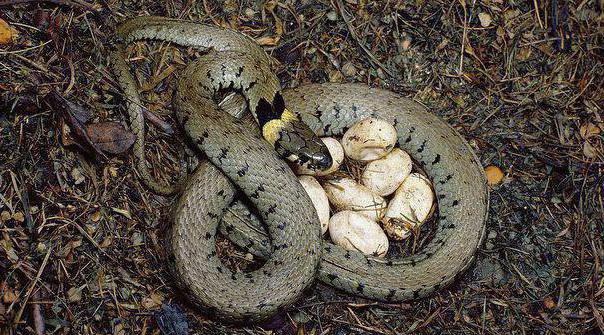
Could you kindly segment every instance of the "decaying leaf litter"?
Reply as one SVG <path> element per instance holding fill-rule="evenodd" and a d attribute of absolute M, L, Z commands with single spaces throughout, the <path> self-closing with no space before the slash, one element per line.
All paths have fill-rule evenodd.
<path fill-rule="evenodd" d="M 243 1 L 91 2 L 58 0 L 46 2 L 0 1 L 0 232 L 0 325 L 9 334 L 35 333 L 78 334 L 184 333 L 186 329 L 221 333 L 376 334 L 431 333 L 515 333 L 594 334 L 604 331 L 603 161 L 602 1 L 532 1 L 517 3 L 498 1 L 313 1 Z M 141 185 L 132 166 L 122 99 L 107 66 L 107 51 L 114 25 L 125 18 L 145 14 L 163 15 L 228 26 L 255 37 L 281 63 L 277 71 L 285 87 L 314 82 L 359 82 L 390 89 L 421 102 L 457 128 L 473 146 L 484 165 L 494 172 L 487 237 L 476 262 L 454 285 L 427 299 L 400 304 L 383 304 L 347 296 L 320 284 L 290 310 L 264 325 L 241 328 L 223 325 L 189 309 L 172 286 L 162 260 L 162 232 L 172 200 L 157 196 Z M 170 132 L 180 133 L 170 115 L 170 97 L 177 75 L 196 52 L 159 43 L 137 43 L 129 56 L 143 91 L 149 126 L 148 156 L 157 177 L 177 176 L 179 143 Z M 249 267 L 249 255 L 223 240 L 218 249 L 233 267 Z M 95 136 L 114 128 L 124 141 L 109 144 Z"/>

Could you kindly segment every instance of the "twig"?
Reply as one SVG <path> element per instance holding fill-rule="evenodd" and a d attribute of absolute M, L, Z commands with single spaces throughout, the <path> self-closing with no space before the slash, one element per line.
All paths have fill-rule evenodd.
<path fill-rule="evenodd" d="M 370 61 L 376 65 L 385 72 L 392 78 L 397 78 L 391 71 L 387 69 L 385 65 L 381 63 L 365 45 L 360 39 L 357 35 L 352 25 L 350 20 L 346 17 L 344 6 L 341 0 L 336 0 L 337 5 L 340 15 L 345 23 L 350 34 L 356 42 L 366 54 L 369 57 Z"/>
<path fill-rule="evenodd" d="M 45 324 L 44 317 L 41 310 L 40 305 L 37 301 L 40 300 L 39 297 L 39 292 L 37 291 L 33 294 L 33 298 L 35 302 L 32 302 L 32 317 L 34 321 L 34 327 L 36 334 L 37 335 L 44 335 L 45 333 Z"/>
<path fill-rule="evenodd" d="M 88 10 L 96 10 L 94 5 L 81 1 L 77 0 L 73 1 L 65 0 L 5 0 L 0 2 L 0 6 L 4 6 L 20 4 L 32 2 L 48 2 L 53 3 L 58 5 L 62 5 L 72 7 L 79 7 Z"/>
<path fill-rule="evenodd" d="M 467 36 L 467 10 L 465 0 L 460 0 L 460 2 L 463 8 L 464 13 L 463 30 L 461 48 L 460 61 L 458 73 L 460 74 L 463 73 L 463 63 L 464 59 L 465 47 Z"/>
<path fill-rule="evenodd" d="M 14 323 L 15 325 L 19 323 L 23 312 L 30 296 L 36 284 L 40 278 L 48 262 L 48 260 L 52 250 L 52 247 L 49 247 L 44 259 L 33 281 L 31 282 L 26 294 L 22 302 L 22 304 L 14 319 Z"/>

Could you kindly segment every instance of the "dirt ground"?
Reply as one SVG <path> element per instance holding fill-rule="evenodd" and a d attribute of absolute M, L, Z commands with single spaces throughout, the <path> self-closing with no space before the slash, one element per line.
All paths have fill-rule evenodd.
<path fill-rule="evenodd" d="M 500 0 L 416 1 L 234 1 L 156 1 L 74 0 L 34 1 L 0 0 L 0 83 L 0 328 L 3 334 L 188 334 L 305 334 L 599 334 L 604 332 L 604 242 L 602 237 L 604 217 L 603 27 L 603 1 L 506 1 Z M 256 38 L 282 64 L 277 70 L 284 86 L 291 87 L 313 82 L 358 82 L 395 91 L 420 102 L 454 126 L 472 145 L 484 166 L 498 166 L 505 174 L 503 181 L 492 188 L 487 235 L 476 261 L 458 281 L 426 299 L 398 304 L 378 303 L 353 297 L 319 284 L 287 312 L 262 325 L 228 326 L 188 307 L 172 285 L 162 259 L 161 229 L 173 199 L 155 195 L 142 185 L 133 167 L 124 104 L 107 64 L 114 26 L 125 18 L 149 14 L 183 18 L 231 27 Z M 161 126 L 173 125 L 169 97 L 179 72 L 195 52 L 158 43 L 136 44 L 130 58 L 140 81 L 146 106 Z M 177 165 L 172 158 L 181 144 L 157 126 L 149 126 L 147 151 L 156 176 L 173 176 Z M 80 133 L 87 128 L 93 143 L 107 144 L 93 134 L 114 131 L 120 139 L 97 152 Z M 236 266 L 246 253 L 224 247 Z"/>

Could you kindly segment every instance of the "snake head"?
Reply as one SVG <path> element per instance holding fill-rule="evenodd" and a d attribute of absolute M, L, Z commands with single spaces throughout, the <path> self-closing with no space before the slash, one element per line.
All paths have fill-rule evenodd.
<path fill-rule="evenodd" d="M 294 120 L 287 123 L 279 130 L 279 136 L 274 144 L 276 150 L 280 155 L 297 164 L 311 170 L 326 170 L 332 166 L 333 160 L 326 146 L 320 139 L 306 124 L 299 120 Z"/>
<path fill-rule="evenodd" d="M 293 162 L 312 170 L 325 170 L 332 166 L 333 160 L 326 146 L 312 130 L 293 113 L 285 107 L 281 95 L 277 94 L 272 104 L 263 99 L 261 99 L 256 110 L 263 137 L 272 144 L 279 155 Z"/>

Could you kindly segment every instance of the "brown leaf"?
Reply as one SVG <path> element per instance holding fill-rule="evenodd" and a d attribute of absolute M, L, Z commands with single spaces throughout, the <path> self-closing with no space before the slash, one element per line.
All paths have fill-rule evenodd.
<path fill-rule="evenodd" d="M 11 27 L 8 23 L 0 18 L 0 45 L 4 44 L 8 44 L 12 43 L 13 39 L 16 38 L 17 33 L 15 29 Z"/>
<path fill-rule="evenodd" d="M 114 154 L 119 154 L 128 150 L 135 140 L 135 135 L 120 124 L 116 122 L 103 122 L 87 125 L 87 134 L 94 145 L 103 151 Z"/>
<path fill-rule="evenodd" d="M 502 171 L 499 167 L 491 165 L 492 166 L 487 166 L 485 169 L 485 173 L 487 180 L 487 182 L 489 186 L 493 186 L 499 184 L 503 179 L 504 175 Z"/>
<path fill-rule="evenodd" d="M 600 127 L 597 126 L 592 123 L 584 123 L 580 128 L 580 136 L 584 139 L 588 139 L 595 136 L 599 135 L 601 131 Z"/>
<path fill-rule="evenodd" d="M 63 114 L 65 121 L 69 126 L 69 128 L 63 127 L 62 134 L 64 145 L 76 144 L 83 149 L 103 158 L 106 158 L 104 154 L 95 145 L 88 136 L 84 124 L 90 118 L 91 114 L 88 110 L 64 98 L 55 91 L 51 91 L 45 98 L 46 101 L 52 109 Z M 74 142 L 71 140 L 72 134 L 84 142 Z"/>

